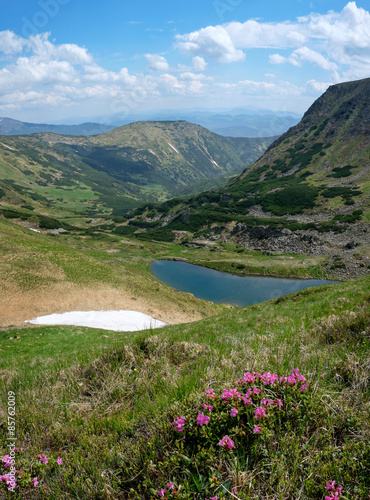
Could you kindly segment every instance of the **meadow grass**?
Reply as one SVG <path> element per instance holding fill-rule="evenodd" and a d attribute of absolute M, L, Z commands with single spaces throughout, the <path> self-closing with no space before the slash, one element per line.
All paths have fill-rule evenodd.
<path fill-rule="evenodd" d="M 17 403 L 17 443 L 24 449 L 15 456 L 24 471 L 17 494 L 7 493 L 2 482 L 4 498 L 148 499 L 159 498 L 158 492 L 165 487 L 167 498 L 196 499 L 212 498 L 295 499 L 325 498 L 325 484 L 333 480 L 343 486 L 343 498 L 367 499 L 370 487 L 368 469 L 370 464 L 369 429 L 369 278 L 305 290 L 291 295 L 242 309 L 235 308 L 197 322 L 166 327 L 158 330 L 129 334 L 71 327 L 29 327 L 1 332 L 0 347 L 6 355 L 1 364 L 1 419 L 5 420 L 7 391 L 15 391 Z M 248 371 L 284 373 L 298 367 L 308 380 L 308 390 L 304 396 L 285 397 L 284 404 L 289 410 L 284 424 L 267 426 L 261 436 L 237 433 L 243 427 L 229 427 L 237 446 L 228 453 L 213 443 L 220 438 L 214 426 L 206 439 L 196 425 L 182 434 L 174 430 L 172 423 L 175 417 L 195 415 L 205 400 L 205 391 L 211 388 L 220 391 L 231 388 Z M 50 459 L 48 464 L 41 463 L 37 456 L 43 453 Z M 220 410 L 218 416 L 228 426 L 225 411 Z M 1 426 L 2 442 L 6 442 L 6 426 Z M 35 488 L 31 480 L 37 476 L 39 483 Z M 56 457 L 62 458 L 64 464 L 56 465 Z M 174 482 L 174 492 L 165 486 Z M 266 388 L 266 396 L 274 391 Z"/>

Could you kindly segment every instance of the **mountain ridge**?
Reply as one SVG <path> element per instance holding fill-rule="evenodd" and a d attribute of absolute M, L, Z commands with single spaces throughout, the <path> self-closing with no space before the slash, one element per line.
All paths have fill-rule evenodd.
<path fill-rule="evenodd" d="M 235 175 L 261 155 L 274 138 L 226 138 L 213 133 L 200 126 L 184 122 L 141 122 L 120 127 L 105 133 L 93 136 L 65 136 L 47 132 L 32 135 L 12 136 L 0 136 L 0 189 L 5 192 L 0 201 L 11 205 L 14 200 L 27 205 L 32 204 L 32 196 L 40 205 L 48 205 L 49 213 L 52 208 L 94 213 L 109 214 L 113 209 L 114 215 L 119 215 L 147 200 L 166 200 L 173 194 L 214 178 Z"/>

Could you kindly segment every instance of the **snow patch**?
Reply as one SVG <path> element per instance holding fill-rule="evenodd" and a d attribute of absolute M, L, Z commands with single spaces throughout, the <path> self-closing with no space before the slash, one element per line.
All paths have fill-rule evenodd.
<path fill-rule="evenodd" d="M 30 230 L 38 233 L 40 233 L 42 232 L 38 230 L 33 228 L 29 228 Z"/>
<path fill-rule="evenodd" d="M 17 151 L 15 149 L 5 144 L 1 143 L 2 146 L 10 150 L 15 151 Z"/>
<path fill-rule="evenodd" d="M 178 154 L 180 154 L 178 150 L 171 144 L 168 142 L 167 142 L 170 147 Z"/>
<path fill-rule="evenodd" d="M 67 312 L 60 314 L 55 314 L 43 316 L 25 321 L 25 323 L 37 325 L 60 325 L 79 326 L 104 329 L 115 331 L 134 331 L 145 330 L 151 328 L 159 328 L 167 325 L 163 322 L 139 312 L 124 310 L 116 311 L 112 311 L 87 311 L 83 312 L 79 311 Z"/>

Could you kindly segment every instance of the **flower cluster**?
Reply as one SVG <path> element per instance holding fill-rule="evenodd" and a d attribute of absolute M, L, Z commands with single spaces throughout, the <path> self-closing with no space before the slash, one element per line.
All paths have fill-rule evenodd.
<path fill-rule="evenodd" d="M 343 487 L 340 486 L 336 487 L 335 486 L 335 482 L 334 480 L 326 484 L 326 489 L 330 491 L 330 496 L 328 495 L 325 496 L 325 500 L 334 500 L 339 499 L 342 493 Z"/>
<path fill-rule="evenodd" d="M 157 490 L 157 494 L 160 496 L 158 497 L 164 497 L 166 492 L 166 488 L 163 488 L 158 491 Z M 167 483 L 167 487 L 170 491 L 174 491 L 175 489 L 175 484 L 173 483 Z"/>
<path fill-rule="evenodd" d="M 296 402 L 300 398 L 299 394 L 308 390 L 307 381 L 297 368 L 283 376 L 268 372 L 261 373 L 255 372 L 246 372 L 241 380 L 237 380 L 234 388 L 224 388 L 218 396 L 213 388 L 206 390 L 206 397 L 213 400 L 213 406 L 202 402 L 202 412 L 198 412 L 195 418 L 195 427 L 212 426 L 213 421 L 217 422 L 217 416 L 227 411 L 228 417 L 232 417 L 238 426 L 253 435 L 260 435 L 268 424 L 270 417 L 277 418 L 280 409 L 284 407 L 283 398 L 290 394 L 290 402 L 293 397 Z M 174 429 L 179 432 L 194 429 L 193 416 L 183 417 L 176 417 L 173 423 Z M 217 443 L 225 450 L 232 450 L 236 445 L 229 435 L 219 435 Z M 297 410 L 297 402 L 292 409 Z M 230 423 L 230 431 L 235 424 Z"/>
<path fill-rule="evenodd" d="M 178 417 L 174 420 L 173 424 L 174 428 L 179 432 L 182 432 L 186 421 L 185 417 Z"/>
<path fill-rule="evenodd" d="M 18 485 L 29 487 L 30 486 L 36 487 L 39 485 L 39 481 L 38 477 L 32 477 L 31 472 L 35 469 L 41 473 L 43 472 L 43 466 L 48 464 L 53 466 L 57 465 L 60 466 L 64 463 L 61 457 L 54 458 L 48 457 L 44 453 L 37 456 L 38 462 L 30 466 L 31 461 L 23 458 L 20 458 L 16 461 L 8 455 L 5 455 L 0 459 L 7 473 L 0 475 L 0 483 L 4 481 L 9 491 L 14 491 L 14 488 Z M 24 448 L 14 448 L 14 452 L 22 452 Z M 19 463 L 19 471 L 14 466 L 15 462 Z M 8 473 L 7 468 L 14 469 L 14 472 Z"/>

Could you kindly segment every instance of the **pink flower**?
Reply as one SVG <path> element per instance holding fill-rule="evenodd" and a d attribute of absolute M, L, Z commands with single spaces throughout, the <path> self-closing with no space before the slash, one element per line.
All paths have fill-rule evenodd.
<path fill-rule="evenodd" d="M 294 375 L 292 374 L 287 377 L 287 383 L 292 386 L 296 384 L 297 382 L 297 381 Z"/>
<path fill-rule="evenodd" d="M 248 395 L 245 395 L 242 399 L 243 403 L 246 405 L 251 405 L 252 403 L 252 401 Z"/>
<path fill-rule="evenodd" d="M 238 389 L 232 389 L 228 390 L 224 390 L 224 394 L 220 397 L 225 400 L 233 399 L 234 397 L 239 398 L 241 398 L 241 394 L 236 390 Z"/>
<path fill-rule="evenodd" d="M 214 389 L 209 389 L 211 390 L 207 390 L 206 393 L 207 398 L 211 398 L 216 399 L 217 397 L 214 391 Z"/>
<path fill-rule="evenodd" d="M 215 497 L 217 496 L 213 497 L 210 497 L 209 500 L 219 500 L 219 497 Z"/>
<path fill-rule="evenodd" d="M 36 478 L 38 477 L 34 477 L 33 479 L 34 487 L 36 487 L 39 483 L 38 479 Z"/>
<path fill-rule="evenodd" d="M 254 426 L 253 432 L 257 434 L 261 434 L 261 430 L 262 430 L 261 426 L 255 425 L 257 426 Z"/>
<path fill-rule="evenodd" d="M 169 483 L 166 485 L 169 489 L 174 490 L 174 483 Z"/>
<path fill-rule="evenodd" d="M 242 382 L 249 383 L 253 383 L 255 380 L 257 378 L 250 373 L 248 372 L 246 373 L 245 373 L 243 378 L 242 381 Z"/>
<path fill-rule="evenodd" d="M 201 426 L 205 425 L 203 424 L 208 424 L 210 420 L 210 417 L 203 415 L 205 414 L 199 413 L 197 419 L 197 424 Z"/>
<path fill-rule="evenodd" d="M 203 409 L 207 410 L 212 411 L 213 407 L 214 406 L 208 406 L 210 405 L 203 404 Z"/>
<path fill-rule="evenodd" d="M 57 463 L 58 465 L 62 465 L 63 461 L 61 457 L 58 457 L 57 459 Z"/>
<path fill-rule="evenodd" d="M 166 490 L 167 489 L 162 488 L 164 489 L 159 490 L 157 493 L 160 497 L 164 497 Z"/>
<path fill-rule="evenodd" d="M 232 450 L 231 449 L 235 448 L 235 445 L 233 441 L 230 437 L 226 435 L 222 439 L 218 444 L 226 449 Z"/>
<path fill-rule="evenodd" d="M 308 390 L 308 389 L 307 385 L 303 384 L 301 387 L 301 391 L 303 392 Z"/>
<path fill-rule="evenodd" d="M 18 479 L 14 476 L 9 474 L 4 474 L 6 475 L 0 476 L 0 481 L 4 480 L 6 483 L 8 487 L 8 490 L 14 490 L 12 489 L 16 486 L 17 480 Z"/>
<path fill-rule="evenodd" d="M 261 390 L 255 387 L 253 388 L 253 392 L 256 396 L 257 395 L 262 392 L 261 391 Z"/>
<path fill-rule="evenodd" d="M 262 407 L 257 407 L 254 413 L 255 418 L 258 419 L 263 419 L 267 416 L 266 413 L 266 408 Z"/>
<path fill-rule="evenodd" d="M 6 468 L 11 465 L 13 464 L 14 460 L 15 459 L 12 459 L 9 455 L 5 455 L 2 459 L 3 464 L 4 462 L 4 467 Z"/>
<path fill-rule="evenodd" d="M 38 457 L 42 463 L 47 464 L 48 462 L 48 460 L 45 454 L 40 455 L 42 454 L 38 455 Z"/>
<path fill-rule="evenodd" d="M 342 486 L 338 486 L 336 489 L 339 495 L 343 494 L 342 493 L 343 487 Z"/>
<path fill-rule="evenodd" d="M 335 491 L 335 482 L 334 480 L 326 484 L 326 489 L 328 490 Z"/>
<path fill-rule="evenodd" d="M 261 401 L 261 404 L 267 407 L 271 404 L 275 403 L 274 402 L 274 401 L 267 398 L 263 398 Z"/>
<path fill-rule="evenodd" d="M 235 417 L 237 416 L 238 412 L 238 410 L 234 408 L 232 410 L 231 408 L 230 415 L 230 416 Z"/>
<path fill-rule="evenodd" d="M 181 432 L 183 431 L 183 427 L 185 424 L 185 417 L 178 417 L 173 421 L 173 425 L 176 431 Z"/>
<path fill-rule="evenodd" d="M 283 404 L 281 400 L 282 399 L 277 399 L 275 402 L 276 406 L 281 407 L 283 406 Z"/>

